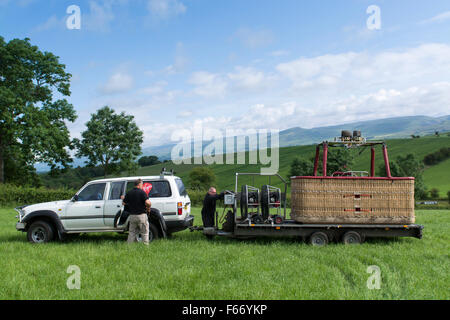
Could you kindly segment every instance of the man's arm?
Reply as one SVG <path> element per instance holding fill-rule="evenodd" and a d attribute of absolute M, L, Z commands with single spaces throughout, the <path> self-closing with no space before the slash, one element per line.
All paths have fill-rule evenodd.
<path fill-rule="evenodd" d="M 144 200 L 147 212 L 150 212 L 151 206 L 151 201 L 150 201 L 148 196 L 143 190 L 143 200 Z"/>
<path fill-rule="evenodd" d="M 125 206 L 127 204 L 128 200 L 128 194 L 126 194 L 124 198 L 122 195 L 122 205 Z"/>
<path fill-rule="evenodd" d="M 151 202 L 148 198 L 145 202 L 145 204 L 148 212 L 149 210 L 150 212 L 151 206 Z"/>

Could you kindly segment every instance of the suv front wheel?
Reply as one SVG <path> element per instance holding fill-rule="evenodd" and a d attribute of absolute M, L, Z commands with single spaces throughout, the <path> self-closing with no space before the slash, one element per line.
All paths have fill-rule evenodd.
<path fill-rule="evenodd" d="M 27 238 L 29 242 L 34 243 L 46 243 L 54 239 L 54 232 L 52 226 L 48 223 L 44 221 L 37 221 L 32 223 L 27 232 Z"/>

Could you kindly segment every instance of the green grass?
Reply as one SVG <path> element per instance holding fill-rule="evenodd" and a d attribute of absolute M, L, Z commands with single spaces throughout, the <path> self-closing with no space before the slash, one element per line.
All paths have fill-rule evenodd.
<path fill-rule="evenodd" d="M 446 136 L 437 137 L 433 136 L 429 136 L 418 139 L 393 139 L 387 141 L 390 160 L 394 160 L 400 155 L 404 156 L 409 153 L 414 154 L 418 159 L 422 160 L 427 154 L 432 153 L 450 145 L 450 137 Z M 220 190 L 225 189 L 234 190 L 235 178 L 235 172 L 260 172 L 261 165 L 252 165 L 248 164 L 242 165 L 221 165 L 215 164 L 210 166 L 216 175 L 217 181 L 217 185 Z M 424 177 L 426 185 L 429 189 L 436 187 L 440 190 L 441 197 L 445 197 L 450 188 L 450 159 L 438 165 L 427 168 L 424 173 Z M 308 159 L 312 158 L 315 154 L 315 146 L 297 146 L 291 147 L 279 148 L 279 174 L 287 180 L 289 175 L 290 166 L 295 157 L 302 157 Z M 163 167 L 175 169 L 177 175 L 187 182 L 189 173 L 195 166 L 191 164 L 175 165 L 170 162 L 163 164 L 140 168 L 136 175 L 157 175 Z M 370 170 L 370 150 L 366 149 L 356 160 L 353 170 Z M 268 182 L 267 177 L 256 177 L 253 182 L 253 178 L 248 177 L 241 180 L 242 184 L 247 183 L 258 187 Z M 381 148 L 378 145 L 376 153 L 376 170 L 383 162 Z M 271 185 L 282 186 L 276 178 L 271 181 Z M 245 162 L 248 163 L 248 154 Z M 333 152 L 332 148 L 329 152 Z"/>
<path fill-rule="evenodd" d="M 434 166 L 430 167 L 425 171 L 424 178 L 425 184 L 430 188 L 428 189 L 434 188 L 438 188 L 439 192 L 441 198 L 447 198 L 447 192 L 450 191 L 450 159 L 446 160 Z"/>
<path fill-rule="evenodd" d="M 26 235 L 15 230 L 14 210 L 3 207 L 0 211 L 0 299 L 449 299 L 449 251 L 450 238 L 448 233 L 450 220 L 449 211 L 417 211 L 417 222 L 425 226 L 423 240 L 411 238 L 370 240 L 359 246 L 345 246 L 337 243 L 319 249 L 292 239 L 261 239 L 245 241 L 223 238 L 208 242 L 201 233 L 185 231 L 175 234 L 172 239 L 159 240 L 146 247 L 140 244 L 126 245 L 126 235 L 112 234 L 100 234 L 82 235 L 63 243 L 57 242 L 44 245 L 31 245 L 26 240 Z M 81 290 L 67 290 L 66 283 L 69 276 L 66 272 L 69 265 L 78 265 L 81 270 Z M 376 265 L 381 267 L 381 290 L 369 290 L 366 285 L 368 277 L 367 266 Z M 199 209 L 195 207 L 196 224 L 200 224 Z"/>

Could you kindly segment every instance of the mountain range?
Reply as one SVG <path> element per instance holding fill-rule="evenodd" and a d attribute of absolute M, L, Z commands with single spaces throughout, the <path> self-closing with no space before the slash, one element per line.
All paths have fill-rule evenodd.
<path fill-rule="evenodd" d="M 383 139 L 408 138 L 412 135 L 420 135 L 418 136 L 433 134 L 437 131 L 442 132 L 450 131 L 450 115 L 439 117 L 417 116 L 389 118 L 366 121 L 362 121 L 345 124 L 307 129 L 296 127 L 281 131 L 279 134 L 279 143 L 280 147 L 284 147 L 319 143 L 325 140 L 330 140 L 335 137 L 340 135 L 342 130 L 358 130 L 362 132 L 362 136 L 368 139 Z M 176 144 L 165 144 L 165 145 L 143 148 L 143 155 L 154 155 L 163 160 L 171 158 L 171 151 Z"/>
<path fill-rule="evenodd" d="M 362 136 L 368 139 L 383 139 L 408 138 L 412 135 L 420 136 L 432 134 L 436 132 L 446 132 L 450 131 L 450 115 L 438 117 L 420 116 L 398 117 L 356 122 L 344 124 L 307 129 L 296 127 L 281 131 L 279 134 L 279 143 L 280 147 L 285 147 L 301 145 L 307 145 L 321 142 L 325 140 L 330 140 L 340 135 L 341 130 L 358 130 L 362 132 Z M 177 144 L 166 144 L 164 145 L 148 147 L 142 150 L 143 155 L 155 155 L 161 160 L 170 160 L 173 147 Z M 36 164 L 36 168 L 38 172 L 44 172 L 49 170 L 48 166 L 44 164 Z M 85 159 L 76 158 L 73 163 L 73 167 L 84 166 Z M 204 142 L 203 147 L 207 146 L 209 142 Z M 248 151 L 248 145 L 244 148 Z"/>

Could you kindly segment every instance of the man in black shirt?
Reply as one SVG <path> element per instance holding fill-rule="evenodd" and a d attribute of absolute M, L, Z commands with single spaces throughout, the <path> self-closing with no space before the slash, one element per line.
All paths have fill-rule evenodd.
<path fill-rule="evenodd" d="M 140 178 L 134 182 L 135 187 L 127 193 L 123 201 L 123 205 L 127 207 L 127 211 L 129 212 L 130 216 L 129 228 L 128 243 L 131 243 L 137 241 L 137 236 L 141 234 L 144 244 L 149 245 L 149 224 L 147 214 L 151 207 L 151 203 L 146 193 L 142 190 L 143 186 L 143 182 Z"/>
<path fill-rule="evenodd" d="M 224 198 L 224 192 L 218 195 L 215 188 L 211 187 L 205 197 L 203 201 L 203 207 L 201 212 L 202 214 L 202 219 L 204 227 L 214 227 L 214 217 L 216 210 L 216 201 Z"/>

